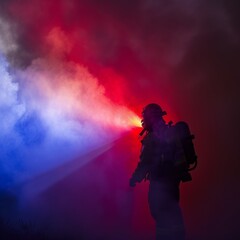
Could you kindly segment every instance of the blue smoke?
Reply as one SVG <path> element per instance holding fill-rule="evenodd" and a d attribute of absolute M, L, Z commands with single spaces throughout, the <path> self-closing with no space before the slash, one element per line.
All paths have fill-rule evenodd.
<path fill-rule="evenodd" d="M 37 113 L 38 112 L 31 112 L 33 113 L 28 113 L 23 115 L 16 123 L 14 127 L 15 131 L 19 134 L 22 140 L 25 145 L 30 147 L 32 146 L 36 146 L 42 144 L 46 138 L 46 130 L 47 130 Z"/>
<path fill-rule="evenodd" d="M 118 138 L 121 134 L 122 130 L 114 130 L 113 126 L 103 125 L 106 118 L 99 122 L 99 116 L 90 112 L 86 112 L 89 107 L 82 105 L 86 114 L 82 114 L 77 105 L 72 105 L 78 112 L 70 111 L 67 104 L 61 109 L 61 104 L 55 105 L 57 95 L 52 95 L 51 91 L 46 93 L 41 84 L 51 86 L 52 78 L 48 78 L 50 74 L 53 77 L 56 70 L 48 71 L 47 64 L 44 60 L 35 61 L 33 65 L 24 70 L 20 70 L 12 69 L 5 57 L 1 54 L 0 61 L 0 90 L 1 94 L 0 111 L 0 115 L 2 122 L 2 131 L 0 137 L 0 174 L 2 177 L 0 184 L 0 188 L 4 189 L 13 188 L 11 189 L 21 188 L 29 182 L 34 182 L 35 178 L 62 166 L 66 166 L 49 180 L 44 182 L 44 186 L 38 186 L 42 190 L 83 165 L 109 148 L 112 142 Z M 95 102 L 105 102 L 105 100 L 99 92 L 95 82 L 91 83 L 92 79 L 90 75 L 89 78 L 89 86 L 94 85 L 93 90 L 89 90 L 88 95 L 81 95 L 86 99 L 86 103 Z M 61 82 L 54 82 L 56 89 L 58 84 L 62 88 L 61 76 L 64 78 L 64 70 L 61 70 L 63 74 L 56 77 Z M 97 95 L 98 99 L 91 100 L 91 95 Z M 75 65 L 70 65 L 70 68 L 75 69 Z M 72 161 L 75 165 L 70 165 Z M 32 190 L 36 186 L 31 186 Z M 75 161 L 76 157 L 80 160 Z M 81 84 L 87 84 L 87 81 Z"/>

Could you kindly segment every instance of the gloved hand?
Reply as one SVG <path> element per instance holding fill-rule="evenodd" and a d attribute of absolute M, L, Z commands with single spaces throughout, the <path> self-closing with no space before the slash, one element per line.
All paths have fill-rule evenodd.
<path fill-rule="evenodd" d="M 136 181 L 132 178 L 130 178 L 129 183 L 130 187 L 135 187 L 136 185 Z"/>

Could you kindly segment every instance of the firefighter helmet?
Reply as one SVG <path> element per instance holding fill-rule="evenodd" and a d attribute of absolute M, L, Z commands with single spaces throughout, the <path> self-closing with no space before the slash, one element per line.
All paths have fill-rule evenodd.
<path fill-rule="evenodd" d="M 143 108 L 142 115 L 143 119 L 142 120 L 142 125 L 145 130 L 150 131 L 151 131 L 152 127 L 152 126 L 156 120 L 162 119 L 163 116 L 166 115 L 166 112 L 162 110 L 162 109 L 158 104 L 152 103 L 147 105 Z"/>
<path fill-rule="evenodd" d="M 144 115 L 149 114 L 150 114 L 157 117 L 161 117 L 167 114 L 166 113 L 166 112 L 162 110 L 162 109 L 159 105 L 155 103 L 153 103 L 146 105 L 143 109 L 142 115 L 144 118 Z"/>

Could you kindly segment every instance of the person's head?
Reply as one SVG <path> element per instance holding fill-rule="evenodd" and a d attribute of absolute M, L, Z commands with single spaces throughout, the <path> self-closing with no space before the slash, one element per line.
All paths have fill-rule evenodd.
<path fill-rule="evenodd" d="M 166 116 L 166 112 L 162 110 L 162 109 L 158 104 L 152 103 L 150 104 L 149 104 L 143 108 L 142 115 L 143 119 L 142 120 L 142 124 L 145 129 L 149 131 L 152 130 L 153 125 L 158 122 L 162 120 L 164 122 L 163 118 L 162 118 L 165 114 Z"/>

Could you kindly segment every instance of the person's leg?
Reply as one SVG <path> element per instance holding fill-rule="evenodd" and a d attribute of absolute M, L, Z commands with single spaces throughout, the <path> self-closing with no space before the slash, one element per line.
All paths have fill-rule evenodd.
<path fill-rule="evenodd" d="M 164 182 L 152 181 L 151 180 L 149 188 L 149 205 L 150 211 L 152 216 L 156 222 L 156 240 L 185 240 L 185 234 L 183 220 L 181 211 L 178 200 L 179 200 L 179 192 L 178 185 Z"/>

